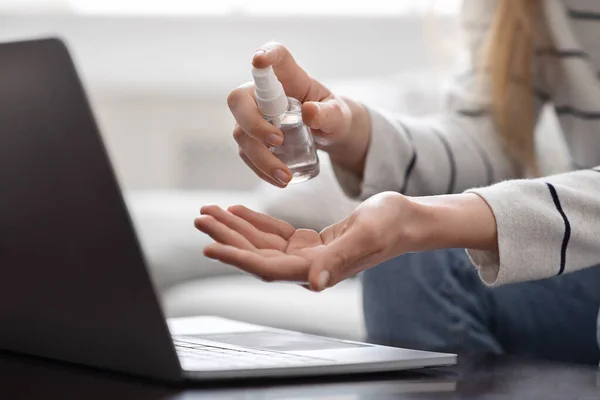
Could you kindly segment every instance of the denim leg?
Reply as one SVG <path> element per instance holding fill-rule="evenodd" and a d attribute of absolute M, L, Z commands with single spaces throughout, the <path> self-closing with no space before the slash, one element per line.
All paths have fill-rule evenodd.
<path fill-rule="evenodd" d="M 363 302 L 368 338 L 372 342 L 396 346 L 441 351 L 456 351 L 467 349 L 472 351 L 499 354 L 503 350 L 490 329 L 492 324 L 491 301 L 489 289 L 485 287 L 462 249 L 451 249 L 420 253 L 410 253 L 388 261 L 366 271 L 361 275 L 363 288 Z"/>
<path fill-rule="evenodd" d="M 596 266 L 576 272 L 542 280 L 502 286 L 492 290 L 495 319 L 495 335 L 507 353 L 545 358 L 558 361 L 597 364 L 600 359 L 600 354 L 596 337 L 598 311 L 600 306 L 600 267 Z"/>
<path fill-rule="evenodd" d="M 363 302 L 369 340 L 384 344 L 441 351 L 504 353 L 531 356 L 555 360 L 597 364 L 600 356 L 596 339 L 596 324 L 600 300 L 600 267 L 589 268 L 581 271 L 539 281 L 526 282 L 490 288 L 483 284 L 461 248 L 431 252 L 407 254 L 384 263 L 362 274 L 363 288 Z"/>

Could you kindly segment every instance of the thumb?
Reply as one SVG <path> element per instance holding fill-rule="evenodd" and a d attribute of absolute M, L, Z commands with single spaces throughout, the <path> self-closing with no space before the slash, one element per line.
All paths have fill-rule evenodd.
<path fill-rule="evenodd" d="M 322 291 L 327 288 L 334 285 L 340 277 L 341 273 L 345 268 L 347 264 L 347 260 L 343 253 L 338 251 L 326 250 L 318 259 L 314 261 L 309 271 L 308 282 L 311 290 L 318 292 Z"/>
<path fill-rule="evenodd" d="M 304 123 L 309 126 L 312 130 L 318 130 L 324 133 L 333 133 L 342 129 L 349 121 L 349 113 L 345 111 L 347 107 L 334 97 L 321 102 L 305 102 L 302 107 L 302 112 Z"/>
<path fill-rule="evenodd" d="M 325 250 L 314 260 L 308 274 L 308 280 L 310 287 L 313 291 L 321 291 L 336 284 L 345 279 L 354 272 L 353 268 L 356 263 L 373 252 L 369 248 L 369 244 L 370 240 L 362 235 L 356 230 L 351 229 L 325 247 Z"/>

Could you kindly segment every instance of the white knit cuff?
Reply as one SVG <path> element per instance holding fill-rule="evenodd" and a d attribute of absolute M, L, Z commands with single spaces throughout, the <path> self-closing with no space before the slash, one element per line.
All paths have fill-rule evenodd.
<path fill-rule="evenodd" d="M 492 286 L 545 278 L 556 275 L 563 236 L 560 230 L 547 228 L 553 225 L 562 226 L 561 216 L 556 211 L 546 184 L 540 181 L 514 180 L 502 182 L 485 188 L 470 189 L 466 192 L 478 194 L 488 203 L 496 219 L 499 253 L 469 249 L 467 253 L 472 261 L 479 270 L 480 276 L 486 284 Z"/>

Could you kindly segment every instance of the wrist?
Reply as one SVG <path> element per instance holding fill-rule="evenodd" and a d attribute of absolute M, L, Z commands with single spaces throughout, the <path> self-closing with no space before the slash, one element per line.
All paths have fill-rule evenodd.
<path fill-rule="evenodd" d="M 424 251 L 447 248 L 465 248 L 498 252 L 496 220 L 493 213 L 485 200 L 476 194 L 469 193 L 460 194 L 410 198 L 413 205 L 415 232 L 416 238 L 413 251 Z"/>
<path fill-rule="evenodd" d="M 341 97 L 339 101 L 343 102 L 351 116 L 351 122 L 348 131 L 344 133 L 337 142 L 325 149 L 329 154 L 332 162 L 345 169 L 355 174 L 358 178 L 362 179 L 371 135 L 371 123 L 369 115 L 366 109 L 359 103 L 349 98 Z"/>

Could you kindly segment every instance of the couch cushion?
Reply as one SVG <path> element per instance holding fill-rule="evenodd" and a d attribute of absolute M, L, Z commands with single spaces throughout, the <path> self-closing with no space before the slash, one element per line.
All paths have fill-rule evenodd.
<path fill-rule="evenodd" d="M 321 293 L 314 293 L 295 285 L 282 283 L 265 283 L 245 274 L 201 279 L 180 284 L 165 291 L 162 298 L 164 310 L 168 317 L 178 317 L 200 315 L 213 315 L 251 323 L 309 333 L 354 340 L 363 340 L 365 336 L 359 281 L 353 279 L 345 281 Z"/>
<path fill-rule="evenodd" d="M 125 199 L 156 286 L 161 291 L 177 283 L 208 276 L 236 273 L 236 268 L 213 262 L 202 255 L 203 248 L 212 242 L 208 236 L 194 228 L 193 221 L 199 214 L 200 207 L 205 204 L 217 204 L 224 207 L 234 204 L 243 204 L 260 211 L 261 207 L 253 192 L 245 191 L 205 191 L 149 190 L 147 191 L 130 191 L 125 194 Z"/>

